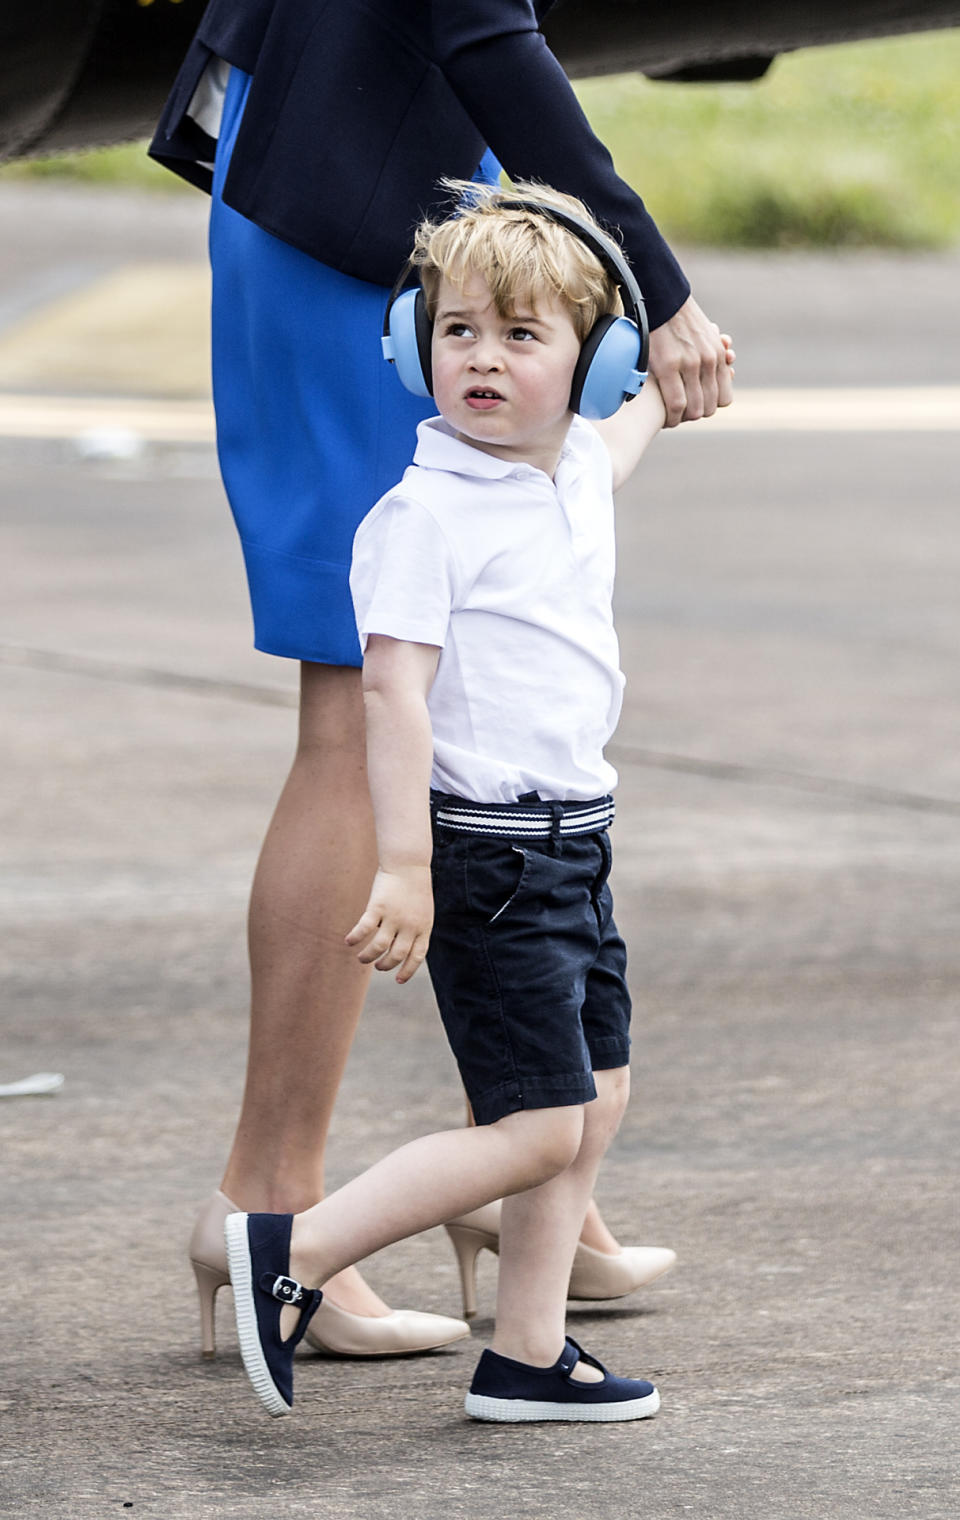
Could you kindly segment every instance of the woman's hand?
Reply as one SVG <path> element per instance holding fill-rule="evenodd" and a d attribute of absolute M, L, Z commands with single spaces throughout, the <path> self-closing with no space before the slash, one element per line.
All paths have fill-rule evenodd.
<path fill-rule="evenodd" d="M 733 398 L 732 350 L 724 340 L 716 324 L 708 320 L 691 295 L 668 322 L 651 331 L 649 365 L 658 382 L 665 406 L 667 427 L 713 415 L 718 407 L 730 405 Z"/>
<path fill-rule="evenodd" d="M 388 971 L 399 967 L 395 981 L 402 984 L 410 980 L 425 959 L 433 922 L 433 901 L 430 866 L 404 866 L 396 870 L 378 869 L 367 906 L 359 921 L 346 937 L 346 944 L 358 947 L 358 959 L 364 964 L 374 964 L 377 970 Z"/>

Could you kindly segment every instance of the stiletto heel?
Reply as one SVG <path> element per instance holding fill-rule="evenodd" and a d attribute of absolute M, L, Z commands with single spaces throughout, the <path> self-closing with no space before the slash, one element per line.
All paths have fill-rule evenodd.
<path fill-rule="evenodd" d="M 213 1359 L 216 1353 L 215 1332 L 215 1301 L 217 1290 L 229 1284 L 229 1277 L 216 1268 L 192 1260 L 192 1265 L 196 1280 L 200 1309 L 201 1322 L 202 1356 L 207 1359 Z"/>
<path fill-rule="evenodd" d="M 494 1202 L 450 1221 L 444 1226 L 456 1254 L 461 1284 L 464 1319 L 474 1318 L 477 1312 L 476 1295 L 477 1260 L 481 1251 L 485 1249 L 499 1255 L 500 1202 Z"/>
<path fill-rule="evenodd" d="M 189 1244 L 189 1256 L 195 1277 L 200 1308 L 202 1357 L 212 1360 L 216 1353 L 215 1330 L 215 1300 L 218 1289 L 230 1284 L 223 1233 L 225 1218 L 237 1209 L 219 1190 L 208 1198 L 197 1213 Z"/>
<path fill-rule="evenodd" d="M 481 1250 L 488 1247 L 488 1239 L 483 1233 L 462 1225 L 448 1223 L 445 1227 L 456 1255 L 459 1269 L 463 1307 L 463 1315 L 466 1320 L 474 1318 L 477 1312 L 476 1291 L 477 1260 Z"/>

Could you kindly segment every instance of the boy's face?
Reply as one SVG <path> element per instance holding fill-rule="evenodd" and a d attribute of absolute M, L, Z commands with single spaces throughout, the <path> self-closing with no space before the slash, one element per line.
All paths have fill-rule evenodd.
<path fill-rule="evenodd" d="M 532 463 L 552 476 L 572 418 L 569 401 L 573 373 L 580 351 L 580 342 L 567 309 L 552 294 L 542 293 L 534 310 L 523 307 L 508 318 L 498 315 L 485 280 L 472 274 L 462 288 L 443 279 L 440 286 L 432 342 L 434 395 L 440 412 L 462 439 L 497 457 Z"/>

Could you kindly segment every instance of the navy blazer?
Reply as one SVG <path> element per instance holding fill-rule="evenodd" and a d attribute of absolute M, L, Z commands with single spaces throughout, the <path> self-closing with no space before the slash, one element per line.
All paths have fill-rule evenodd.
<path fill-rule="evenodd" d="M 339 271 L 389 286 L 407 257 L 414 228 L 424 215 L 444 216 L 450 202 L 437 185 L 442 175 L 470 179 L 488 145 L 512 178 L 541 181 L 581 197 L 601 223 L 618 233 L 644 293 L 651 326 L 667 321 L 689 295 L 689 284 L 639 198 L 616 174 L 608 151 L 592 132 L 566 76 L 544 41 L 539 23 L 552 0 L 210 0 L 149 149 L 152 156 L 208 191 L 213 142 L 184 114 L 210 56 L 221 57 L 254 77 L 224 188 L 226 203 L 267 230 Z"/>

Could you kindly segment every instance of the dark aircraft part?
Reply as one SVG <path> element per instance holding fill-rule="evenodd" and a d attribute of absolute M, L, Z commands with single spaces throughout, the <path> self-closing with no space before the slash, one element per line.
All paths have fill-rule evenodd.
<path fill-rule="evenodd" d="M 960 0 L 924 0 L 914 5 L 905 0 L 687 0 L 681 5 L 675 0 L 561 0 L 543 28 L 555 52 L 573 76 L 592 76 L 636 70 L 657 78 L 712 81 L 759 78 L 777 53 L 802 47 L 960 26 Z"/>
<path fill-rule="evenodd" d="M 115 143 L 149 135 L 206 0 L 2 0 L 5 13 L 0 18 L 0 159 Z M 546 22 L 547 38 L 571 75 L 581 77 L 636 69 L 655 77 L 687 80 L 750 79 L 761 77 L 776 53 L 804 46 L 959 25 L 960 0 L 817 0 L 688 0 L 681 6 L 674 0 L 561 0 Z"/>
<path fill-rule="evenodd" d="M 761 55 L 740 57 L 708 63 L 693 64 L 679 68 L 671 67 L 660 69 L 650 67 L 644 71 L 649 78 L 674 82 L 700 83 L 735 82 L 751 82 L 763 77 L 768 72 L 774 57 Z"/>
<path fill-rule="evenodd" d="M 202 14 L 206 0 L 146 0 L 5 0 L 0 24 L 0 159 L 112 144 L 151 134 L 173 77 Z"/>

